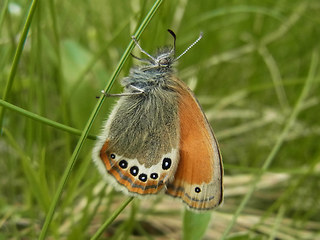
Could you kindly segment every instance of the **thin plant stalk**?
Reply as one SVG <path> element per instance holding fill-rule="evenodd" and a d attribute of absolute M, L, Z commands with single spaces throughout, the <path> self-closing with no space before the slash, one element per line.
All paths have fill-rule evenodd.
<path fill-rule="evenodd" d="M 19 64 L 22 53 L 24 46 L 30 27 L 34 14 L 35 11 L 37 6 L 38 0 L 33 0 L 22 32 L 14 57 L 9 76 L 3 95 L 2 99 L 6 101 L 10 93 L 14 80 L 17 70 L 18 64 Z M 5 110 L 5 108 L 2 107 L 0 110 L 0 133 L 2 130 L 3 121 Z"/>
<path fill-rule="evenodd" d="M 101 226 L 90 240 L 95 240 L 99 239 L 99 238 L 104 231 L 117 217 L 126 207 L 134 198 L 135 197 L 130 197 L 124 202 L 123 202 L 121 206 L 116 210 L 113 213 Z"/>
<path fill-rule="evenodd" d="M 15 105 L 9 103 L 1 99 L 0 100 L 0 106 L 4 107 L 2 108 L 7 108 L 20 114 L 29 118 L 45 124 L 49 126 L 56 127 L 54 128 L 59 129 L 70 133 L 75 135 L 79 135 L 80 136 L 82 132 L 78 129 L 74 128 L 68 126 L 49 119 L 41 116 L 32 112 L 26 110 Z M 97 138 L 96 136 L 92 135 L 88 135 L 88 139 L 96 140 Z"/>

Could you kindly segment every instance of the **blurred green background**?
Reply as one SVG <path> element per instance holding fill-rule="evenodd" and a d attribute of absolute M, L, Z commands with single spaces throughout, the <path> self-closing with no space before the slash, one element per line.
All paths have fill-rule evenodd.
<path fill-rule="evenodd" d="M 213 212 L 211 223 L 204 239 L 221 239 L 229 225 L 231 231 L 223 237 L 227 239 L 320 239 L 320 174 L 320 136 L 319 80 L 320 0 L 303 1 L 299 0 L 261 1 L 256 0 L 230 1 L 211 1 L 165 0 L 141 36 L 140 44 L 147 52 L 154 53 L 158 47 L 172 43 L 172 38 L 166 29 L 173 29 L 177 36 L 177 54 L 182 53 L 203 31 L 204 37 L 200 42 L 180 59 L 176 74 L 193 89 L 203 107 L 219 141 L 225 166 L 225 201 L 222 207 Z M 154 2 L 149 0 L 115 1 L 109 0 L 75 1 L 50 0 L 39 1 L 31 25 L 7 102 L 62 124 L 79 129 L 83 129 L 96 103 L 97 98 L 115 69 L 134 32 L 144 18 Z M 53 196 L 79 137 L 31 119 L 18 113 L 11 107 L 4 112 L 3 127 L 0 142 L 0 239 L 34 239 L 38 237 Z M 91 160 L 91 150 L 95 141 L 87 139 L 66 186 L 49 230 L 48 239 L 89 239 L 103 222 L 126 197 L 116 192 L 102 180 Z M 105 232 L 101 239 L 182 239 L 181 203 L 165 196 L 133 202 Z M 32 1 L 21 1 L 1 0 L 0 7 L 0 92 L 2 97 L 8 81 L 16 48 Z M 116 99 L 112 98 L 106 100 L 91 130 L 91 134 L 98 135 L 101 127 Z M 127 75 L 131 66 L 137 62 L 130 57 L 121 72 L 119 79 Z M 244 209 L 239 210 L 239 205 L 250 191 L 254 191 L 245 202 Z M 117 81 L 110 92 L 117 93 L 123 91 Z M 303 88 L 306 92 L 305 98 L 300 98 Z M 134 48 L 134 54 L 140 56 L 139 50 Z M 293 124 L 284 132 L 291 120 Z M 297 114 L 291 117 L 295 108 Z"/>

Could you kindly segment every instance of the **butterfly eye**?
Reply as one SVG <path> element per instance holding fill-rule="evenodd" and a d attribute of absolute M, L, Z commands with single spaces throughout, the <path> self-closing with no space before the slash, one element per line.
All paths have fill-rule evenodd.
<path fill-rule="evenodd" d="M 134 166 L 130 168 L 130 172 L 133 176 L 137 176 L 139 172 L 139 168 L 136 166 Z"/>
<path fill-rule="evenodd" d="M 164 158 L 162 164 L 162 169 L 164 170 L 168 170 L 171 166 L 171 159 L 169 158 Z"/>
<path fill-rule="evenodd" d="M 119 162 L 119 166 L 123 169 L 127 168 L 128 166 L 128 162 L 126 160 L 122 160 Z"/>
<path fill-rule="evenodd" d="M 159 62 L 159 65 L 161 65 L 165 66 L 169 64 L 169 63 L 168 59 L 164 58 L 165 59 L 161 59 Z"/>
<path fill-rule="evenodd" d="M 153 179 L 157 179 L 158 178 L 158 174 L 157 173 L 153 173 L 149 176 Z"/>
<path fill-rule="evenodd" d="M 116 155 L 112 153 L 113 154 L 110 154 L 111 159 L 115 159 L 116 157 Z"/>
<path fill-rule="evenodd" d="M 138 177 L 140 181 L 145 182 L 147 181 L 147 175 L 143 173 L 138 176 L 140 177 Z"/>
<path fill-rule="evenodd" d="M 196 186 L 195 191 L 196 193 L 200 193 L 201 192 L 201 188 L 197 187 Z"/>

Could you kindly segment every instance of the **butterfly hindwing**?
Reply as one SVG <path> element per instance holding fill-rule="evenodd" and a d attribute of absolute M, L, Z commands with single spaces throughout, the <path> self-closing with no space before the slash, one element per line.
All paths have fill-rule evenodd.
<path fill-rule="evenodd" d="M 105 125 L 103 132 L 94 150 L 94 156 L 95 162 L 103 176 L 120 190 L 131 195 L 140 195 L 155 194 L 165 189 L 165 184 L 173 179 L 174 174 L 178 165 L 179 157 L 178 144 L 179 146 L 179 124 L 177 114 L 177 104 L 175 101 L 169 102 L 164 100 L 168 98 L 168 96 L 153 94 L 149 96 L 131 96 L 121 97 L 111 114 Z M 176 99 L 170 95 L 171 99 Z"/>

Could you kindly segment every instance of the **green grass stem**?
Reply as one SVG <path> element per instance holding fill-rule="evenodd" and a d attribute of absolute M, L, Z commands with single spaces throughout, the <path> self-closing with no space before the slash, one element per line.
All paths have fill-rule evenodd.
<path fill-rule="evenodd" d="M 31 23 L 37 6 L 38 0 L 33 0 L 31 4 L 30 10 L 29 10 L 27 18 L 23 28 L 22 33 L 19 39 L 19 41 L 14 57 L 9 76 L 8 80 L 5 87 L 2 99 L 6 101 L 10 93 L 14 80 L 17 70 L 18 65 L 20 60 L 26 39 L 27 38 Z M 3 106 L 0 110 L 0 132 L 2 132 L 2 128 L 5 109 Z"/>
<path fill-rule="evenodd" d="M 75 135 L 81 135 L 81 130 L 70 127 L 41 116 L 32 112 L 26 110 L 15 105 L 9 103 L 1 99 L 0 100 L 0 105 L 5 108 L 7 108 L 20 114 L 29 118 L 37 121 L 47 125 L 64 131 Z M 87 138 L 89 139 L 96 140 L 97 138 L 96 136 L 92 135 L 88 135 Z"/>

